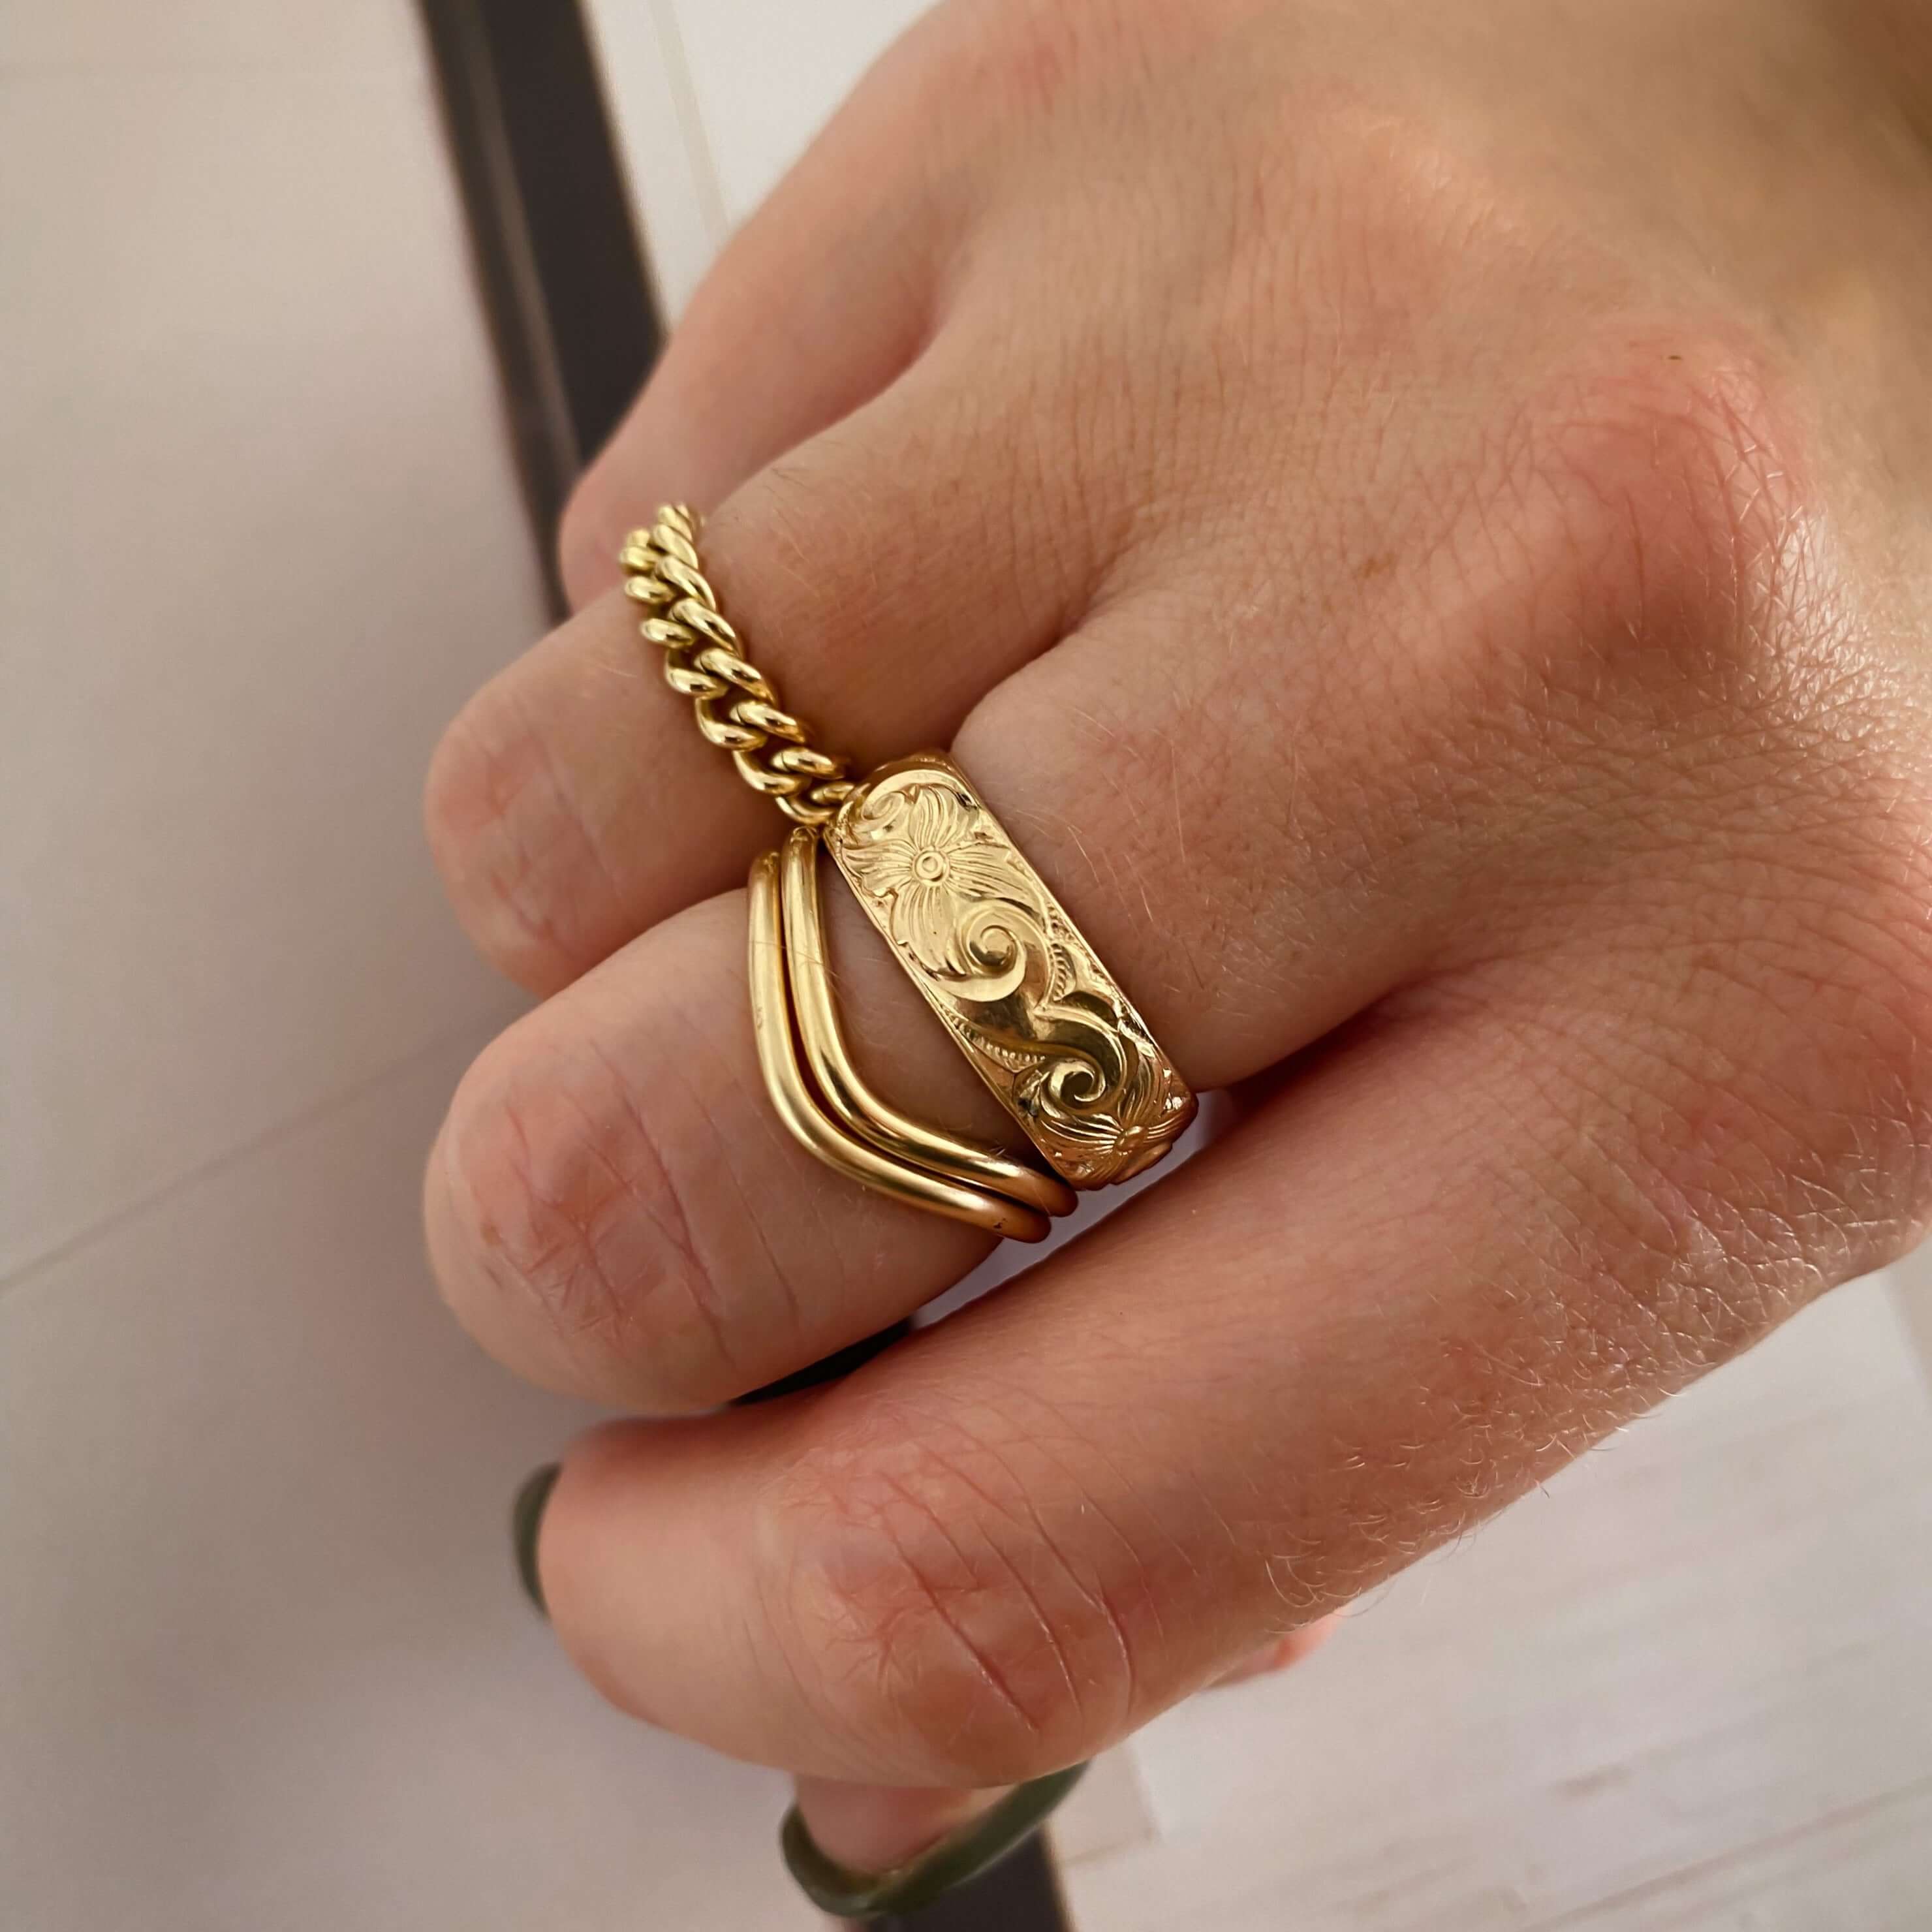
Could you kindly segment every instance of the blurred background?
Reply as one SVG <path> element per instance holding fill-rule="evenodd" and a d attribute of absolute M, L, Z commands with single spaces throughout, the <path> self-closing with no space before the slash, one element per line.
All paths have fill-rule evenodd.
<path fill-rule="evenodd" d="M 515 1588 L 504 1527 L 512 1486 L 587 1418 L 486 1362 L 441 1313 L 420 1256 L 416 1193 L 422 1156 L 460 1069 L 516 1009 L 446 916 L 417 827 L 420 778 L 438 732 L 472 688 L 548 626 L 545 520 L 712 256 L 914 5 L 904 0 L 592 0 L 580 38 L 571 8 L 380 0 L 3 0 L 0 14 L 0 1910 L 5 1932 L 604 1932 L 812 1927 L 771 1850 L 784 1784 L 616 1718 L 567 1668 Z M 1330 1648 L 1288 1676 L 1179 1709 L 1103 1765 L 1055 1828 L 1066 1910 L 1080 1931 L 1918 1928 L 1932 1915 L 1932 1262 L 1844 1291 L 1505 1516 L 1358 1608 Z"/>

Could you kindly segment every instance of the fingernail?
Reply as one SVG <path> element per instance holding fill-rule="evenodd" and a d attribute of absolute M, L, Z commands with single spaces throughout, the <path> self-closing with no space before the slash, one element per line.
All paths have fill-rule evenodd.
<path fill-rule="evenodd" d="M 540 1614 L 548 1615 L 537 1562 L 537 1548 L 542 1516 L 560 1472 L 560 1465 L 552 1463 L 539 1467 L 525 1479 L 515 1495 L 511 1514 L 512 1538 L 518 1576 L 524 1591 Z"/>
<path fill-rule="evenodd" d="M 836 1916 L 860 1919 L 920 1909 L 982 1873 L 1022 1844 L 1052 1814 L 1087 1768 L 1082 1764 L 1014 1787 L 993 1804 L 909 1862 L 881 1873 L 855 1870 L 830 1858 L 816 1843 L 796 1804 L 787 1813 L 780 1834 L 782 1854 L 795 1882 L 815 1905 Z"/>

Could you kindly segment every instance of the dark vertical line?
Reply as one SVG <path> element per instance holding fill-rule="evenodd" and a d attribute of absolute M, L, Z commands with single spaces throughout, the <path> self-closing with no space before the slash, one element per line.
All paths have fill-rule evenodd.
<path fill-rule="evenodd" d="M 501 370 L 520 480 L 555 608 L 563 608 L 554 558 L 556 525 L 574 478 L 614 428 L 656 358 L 662 335 L 585 25 L 574 0 L 418 0 L 436 75 L 447 138 L 466 208 L 476 269 Z"/>
<path fill-rule="evenodd" d="M 659 324 L 590 38 L 579 6 L 572 0 L 476 0 L 495 52 L 504 129 L 517 167 L 530 247 L 580 460 L 596 453 L 628 408 L 659 347 Z"/>

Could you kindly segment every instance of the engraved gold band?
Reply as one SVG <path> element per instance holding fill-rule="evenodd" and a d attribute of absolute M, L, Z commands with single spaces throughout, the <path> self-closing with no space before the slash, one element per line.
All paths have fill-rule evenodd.
<path fill-rule="evenodd" d="M 622 547 L 626 594 L 646 608 L 642 634 L 664 650 L 667 682 L 692 700 L 700 731 L 731 755 L 742 778 L 797 822 L 783 847 L 758 858 L 750 874 L 751 1001 L 761 1069 L 776 1108 L 788 1130 L 815 1155 L 849 1177 L 898 1200 L 1022 1240 L 1039 1240 L 1082 1190 L 1131 1178 L 1164 1157 L 1194 1116 L 1196 1099 L 1111 974 L 957 765 L 938 753 L 896 760 L 854 782 L 844 759 L 821 751 L 742 651 L 698 560 L 696 518 L 671 507 Z M 902 968 L 1050 1168 L 913 1120 L 871 1090 L 851 1061 L 832 996 L 818 893 L 817 854 L 822 843 Z"/>
<path fill-rule="evenodd" d="M 1074 1189 L 1093 1189 L 1132 1178 L 1165 1155 L 1195 1113 L 1193 1096 L 1084 936 L 1006 833 L 964 772 L 946 757 L 928 753 L 881 766 L 856 788 L 824 831 L 826 844 L 862 908 L 981 1077 L 1058 1175 Z"/>

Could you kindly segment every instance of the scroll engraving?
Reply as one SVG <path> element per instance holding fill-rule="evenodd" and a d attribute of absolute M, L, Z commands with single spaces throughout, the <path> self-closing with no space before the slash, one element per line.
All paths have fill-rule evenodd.
<path fill-rule="evenodd" d="M 930 754 L 881 767 L 856 790 L 825 830 L 829 849 L 861 904 L 987 1083 L 1058 1172 L 1074 1187 L 1094 1188 L 1132 1177 L 1162 1158 L 1195 1114 L 1195 1099 L 1082 935 L 1012 844 L 963 773 L 946 758 Z"/>

